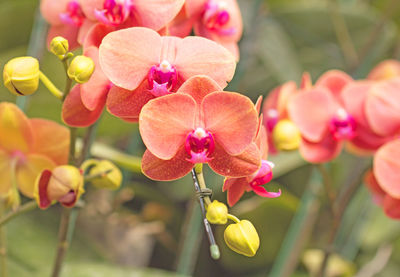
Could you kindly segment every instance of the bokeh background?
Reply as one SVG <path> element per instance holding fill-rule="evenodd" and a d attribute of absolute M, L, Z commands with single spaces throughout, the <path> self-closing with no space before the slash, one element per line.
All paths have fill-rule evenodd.
<path fill-rule="evenodd" d="M 190 176 L 174 182 L 154 182 L 147 179 L 134 167 L 121 167 L 124 171 L 124 184 L 118 192 L 95 191 L 89 188 L 84 197 L 86 204 L 80 211 L 63 276 L 79 277 L 132 276 L 308 276 L 318 262 L 319 254 L 309 249 L 323 249 L 331 224 L 329 209 L 320 188 L 321 184 L 310 166 L 305 163 L 297 153 L 285 153 L 271 158 L 276 164 L 273 188 L 282 188 L 282 197 L 275 199 L 263 199 L 249 193 L 232 209 L 232 213 L 251 220 L 259 232 L 261 245 L 255 258 L 244 257 L 229 250 L 223 242 L 223 227 L 214 228 L 222 254 L 220 261 L 215 262 L 210 257 Z M 400 0 L 239 0 L 246 29 L 240 44 L 241 57 L 235 76 L 227 89 L 245 94 L 255 100 L 260 95 L 266 96 L 272 88 L 289 80 L 299 81 L 303 72 L 309 71 L 314 80 L 325 71 L 334 68 L 344 70 L 357 79 L 363 78 L 379 62 L 387 58 L 400 58 Z M 374 205 L 366 189 L 362 186 L 351 201 L 335 241 L 335 246 L 341 258 L 336 260 L 331 276 L 378 276 L 385 277 L 400 276 L 400 223 L 386 218 L 380 208 Z M 46 25 L 38 14 L 38 0 L 0 0 L 0 68 L 11 58 L 28 54 L 40 58 L 41 68 L 59 87 L 63 87 L 65 78 L 62 65 L 45 47 Z M 7 225 L 10 272 L 11 277 L 45 276 L 49 274 L 56 247 L 60 207 L 55 206 L 46 211 L 35 211 L 18 218 Z M 131 155 L 139 156 L 145 151 L 135 124 L 128 124 L 104 112 L 97 130 L 97 141 Z M 29 117 L 43 117 L 60 122 L 60 103 L 41 85 L 39 91 L 26 101 L 26 112 Z M 363 166 L 368 162 L 345 153 L 329 165 L 336 187 L 342 187 L 361 175 Z M 213 198 L 226 202 L 226 195 L 221 192 L 222 179 L 206 168 L 206 183 L 214 192 Z M 0 101 L 17 101 L 3 86 L 0 86 Z"/>

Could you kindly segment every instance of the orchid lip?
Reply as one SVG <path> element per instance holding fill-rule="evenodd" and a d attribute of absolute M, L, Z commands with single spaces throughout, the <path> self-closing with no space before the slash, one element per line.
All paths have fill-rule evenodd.
<path fill-rule="evenodd" d="M 342 140 L 349 140 L 353 139 L 356 135 L 356 129 L 357 125 L 355 119 L 343 109 L 338 109 L 337 113 L 336 114 L 331 120 L 329 124 L 329 129 L 333 136 L 335 140 L 339 141 Z"/>
<path fill-rule="evenodd" d="M 178 76 L 177 69 L 176 71 L 175 67 L 165 60 L 163 60 L 160 64 L 156 66 L 156 65 L 152 66 L 148 74 L 148 81 L 150 89 L 149 92 L 156 97 L 163 96 L 172 93 L 175 86 L 177 82 Z"/>
<path fill-rule="evenodd" d="M 83 23 L 85 16 L 78 1 L 74 0 L 71 1 L 67 3 L 66 12 L 64 13 L 59 14 L 60 19 L 63 23 L 74 26 L 80 27 Z"/>
<path fill-rule="evenodd" d="M 215 143 L 212 134 L 200 127 L 188 134 L 185 143 L 185 149 L 190 158 L 187 160 L 193 163 L 205 163 L 210 161 L 214 158 L 210 156 L 213 154 L 215 147 Z"/>
<path fill-rule="evenodd" d="M 272 169 L 275 165 L 271 162 L 266 160 L 262 160 L 261 166 L 259 170 L 257 172 L 247 178 L 250 179 L 249 184 L 252 190 L 257 194 L 264 197 L 273 198 L 278 197 L 281 195 L 281 191 L 277 192 L 270 192 L 268 191 L 263 187 L 262 186 L 268 183 L 272 180 L 273 176 Z"/>
<path fill-rule="evenodd" d="M 123 23 L 127 20 L 131 13 L 133 7 L 132 0 L 125 0 L 121 1 L 115 0 L 105 0 L 103 6 L 102 10 L 96 9 L 94 12 L 96 18 L 102 23 L 106 25 L 113 26 L 117 26 Z"/>
<path fill-rule="evenodd" d="M 209 30 L 225 36 L 234 35 L 237 31 L 235 27 L 227 28 L 225 27 L 228 23 L 230 19 L 230 15 L 226 8 L 227 8 L 227 3 L 222 1 L 217 3 L 211 0 L 205 4 L 205 8 L 202 19 L 204 24 Z"/>
<path fill-rule="evenodd" d="M 272 132 L 279 120 L 279 115 L 277 110 L 275 109 L 268 109 L 266 113 L 266 127 L 269 132 Z"/>

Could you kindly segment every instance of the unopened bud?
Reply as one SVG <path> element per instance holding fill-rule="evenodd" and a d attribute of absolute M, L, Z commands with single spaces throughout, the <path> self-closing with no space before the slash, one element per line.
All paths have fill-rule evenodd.
<path fill-rule="evenodd" d="M 107 160 L 102 160 L 98 161 L 94 160 L 89 160 L 87 161 L 95 164 L 90 168 L 88 173 L 89 179 L 91 175 L 94 176 L 90 181 L 96 188 L 113 190 L 117 189 L 121 186 L 122 180 L 122 174 L 120 170 L 116 165 L 111 162 Z"/>
<path fill-rule="evenodd" d="M 40 208 L 45 209 L 49 207 L 54 201 L 60 202 L 63 206 L 70 207 L 74 206 L 76 202 L 84 191 L 83 186 L 83 176 L 81 171 L 77 167 L 67 165 L 57 167 L 51 171 L 49 170 L 44 170 L 37 178 L 35 186 L 35 197 Z"/>
<path fill-rule="evenodd" d="M 16 210 L 20 205 L 21 201 L 19 191 L 15 188 L 10 188 L 7 193 L 2 198 L 4 199 L 0 199 L 1 200 L 3 200 L 6 206 L 6 208 L 11 208 L 12 210 Z"/>
<path fill-rule="evenodd" d="M 83 83 L 88 82 L 95 68 L 95 65 L 92 59 L 86 56 L 80 55 L 74 58 L 71 63 L 67 71 L 69 78 L 74 80 L 78 83 Z"/>
<path fill-rule="evenodd" d="M 223 203 L 216 200 L 214 200 L 209 206 L 208 204 L 207 210 L 206 217 L 208 221 L 212 224 L 226 224 L 227 222 L 228 210 L 227 206 Z"/>
<path fill-rule="evenodd" d="M 21 57 L 15 58 L 9 61 L 4 67 L 3 74 L 3 78 L 4 84 L 10 92 L 16 95 L 20 96 L 33 94 L 38 88 L 39 82 L 39 64 L 38 60 L 32 57 L 25 56 L 27 57 Z"/>
<path fill-rule="evenodd" d="M 238 253 L 246 256 L 251 257 L 255 255 L 259 247 L 260 242 L 258 234 L 255 228 L 251 222 L 247 220 L 242 220 L 238 223 L 230 224 L 225 230 L 224 235 L 224 239 L 229 248 L 234 251 Z"/>
<path fill-rule="evenodd" d="M 69 45 L 68 40 L 60 36 L 59 36 L 52 38 L 50 45 L 50 51 L 54 54 L 60 58 L 63 58 L 66 53 L 67 53 L 69 49 Z"/>
<path fill-rule="evenodd" d="M 292 121 L 287 119 L 283 119 L 278 122 L 274 128 L 273 133 L 273 138 L 275 146 L 277 149 L 286 151 L 295 150 L 299 147 L 301 140 L 301 136 L 300 132 L 298 128 Z"/>

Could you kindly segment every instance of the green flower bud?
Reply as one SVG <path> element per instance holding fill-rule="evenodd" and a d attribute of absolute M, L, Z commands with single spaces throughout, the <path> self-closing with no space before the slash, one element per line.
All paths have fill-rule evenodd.
<path fill-rule="evenodd" d="M 101 189 L 105 188 L 106 189 L 114 190 L 118 189 L 121 185 L 122 181 L 122 174 L 119 168 L 111 162 L 107 160 L 96 161 L 96 164 L 90 168 L 88 176 L 97 176 L 90 180 L 91 184 L 97 188 Z M 93 161 L 92 159 L 88 161 Z"/>
<path fill-rule="evenodd" d="M 90 78 L 95 68 L 95 65 L 92 59 L 88 57 L 81 55 L 74 57 L 67 71 L 69 78 L 74 80 L 78 83 L 86 83 Z"/>
<path fill-rule="evenodd" d="M 32 94 L 38 89 L 39 81 L 39 75 L 40 73 L 38 60 L 32 57 L 25 56 L 27 57 L 18 57 L 11 60 L 4 66 L 3 74 L 3 78 L 4 84 L 7 89 L 14 94 L 19 96 Z"/>
<path fill-rule="evenodd" d="M 52 38 L 50 45 L 50 51 L 54 54 L 60 58 L 63 58 L 66 53 L 67 53 L 69 49 L 69 45 L 68 40 L 60 36 L 59 36 Z"/>
<path fill-rule="evenodd" d="M 225 230 L 224 235 L 224 239 L 229 248 L 234 251 L 240 254 L 250 257 L 254 256 L 259 247 L 260 242 L 258 234 L 255 228 L 251 222 L 247 220 L 242 220 L 238 223 L 230 224 Z"/>
<path fill-rule="evenodd" d="M 208 204 L 207 210 L 206 217 L 208 221 L 212 224 L 225 224 L 227 223 L 228 209 L 226 205 L 216 200 L 214 200 L 209 206 Z"/>

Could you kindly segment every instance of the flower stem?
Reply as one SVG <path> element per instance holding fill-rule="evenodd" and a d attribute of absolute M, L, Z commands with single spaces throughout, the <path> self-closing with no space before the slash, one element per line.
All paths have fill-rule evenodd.
<path fill-rule="evenodd" d="M 0 218 L 0 227 L 8 222 L 14 218 L 22 214 L 37 208 L 37 204 L 36 201 L 33 200 L 26 203 L 19 207 L 14 211 L 12 211 Z"/>
<path fill-rule="evenodd" d="M 195 189 L 197 193 L 201 211 L 202 212 L 203 222 L 205 229 L 210 245 L 210 251 L 212 259 L 219 259 L 220 255 L 219 249 L 215 241 L 214 235 L 211 226 L 206 217 L 206 213 L 205 202 L 212 203 L 208 196 L 204 194 L 207 190 L 202 173 L 202 164 L 196 165 L 194 169 L 192 169 L 192 176 Z M 198 175 L 199 173 L 201 181 L 199 181 Z M 209 198 L 206 201 L 205 198 Z"/>
<path fill-rule="evenodd" d="M 0 226 L 0 277 L 6 277 L 8 276 L 7 257 L 6 235 L 6 233 L 5 226 Z M 0 214 L 1 216 L 4 212 L 6 207 L 6 204 L 4 200 L 0 200 Z"/>
<path fill-rule="evenodd" d="M 72 85 L 72 79 L 70 79 L 67 73 L 69 65 L 68 59 L 63 59 L 65 60 L 62 60 L 64 66 L 66 77 L 66 82 L 64 90 L 64 95 L 63 93 L 62 101 L 64 101 L 67 96 L 70 92 Z"/>
<path fill-rule="evenodd" d="M 240 221 L 237 217 L 231 214 L 228 214 L 227 217 L 229 219 L 235 222 L 235 223 L 239 223 Z"/>
<path fill-rule="evenodd" d="M 48 78 L 42 71 L 40 71 L 39 76 L 39 78 L 41 81 L 52 94 L 57 98 L 61 100 L 63 99 L 63 94 Z"/>
<path fill-rule="evenodd" d="M 336 215 L 335 203 L 336 197 L 336 193 L 334 189 L 332 184 L 332 180 L 329 173 L 323 164 L 317 164 L 316 167 L 320 173 L 322 177 L 323 183 L 325 190 L 329 203 L 330 209 L 333 217 L 337 216 Z"/>
<path fill-rule="evenodd" d="M 71 209 L 67 208 L 63 208 L 59 230 L 58 242 L 58 249 L 52 272 L 52 277 L 56 277 L 60 276 L 60 274 L 65 255 L 68 248 L 68 233 L 69 225 L 70 221 Z"/>

